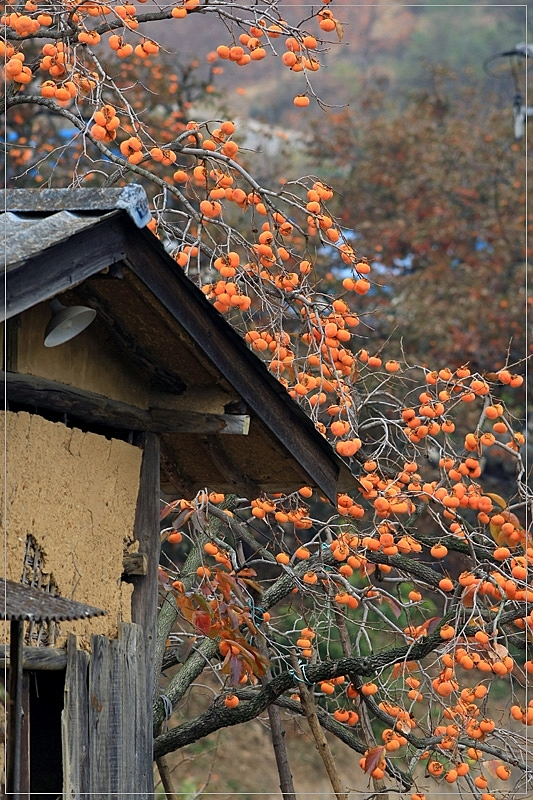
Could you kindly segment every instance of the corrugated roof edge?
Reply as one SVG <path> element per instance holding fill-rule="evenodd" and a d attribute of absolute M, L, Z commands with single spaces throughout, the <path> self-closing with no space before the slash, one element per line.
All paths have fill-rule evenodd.
<path fill-rule="evenodd" d="M 0 618 L 10 620 L 25 620 L 37 622 L 53 620 L 53 621 L 81 619 L 104 615 L 106 611 L 75 601 L 52 595 L 40 589 L 0 578 Z"/>

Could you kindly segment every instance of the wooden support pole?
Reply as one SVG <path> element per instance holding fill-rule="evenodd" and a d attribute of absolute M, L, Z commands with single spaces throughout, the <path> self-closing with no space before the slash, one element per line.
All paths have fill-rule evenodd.
<path fill-rule="evenodd" d="M 152 700 L 154 689 L 154 681 L 160 678 L 154 675 L 154 661 L 156 641 L 158 585 L 158 570 L 160 550 L 159 508 L 160 498 L 159 482 L 160 470 L 160 449 L 158 436 L 150 432 L 139 437 L 143 450 L 138 497 L 134 525 L 134 534 L 138 544 L 139 553 L 144 553 L 147 558 L 148 569 L 146 575 L 132 575 L 131 580 L 134 587 L 132 598 L 132 621 L 140 625 L 144 635 L 143 645 L 146 669 L 144 677 L 145 686 L 137 689 L 143 699 L 144 709 L 145 730 L 138 732 L 137 749 L 137 763 L 144 764 L 145 770 L 143 778 L 144 785 L 137 787 L 142 799 L 153 796 L 153 762 L 152 749 L 153 709 Z"/>

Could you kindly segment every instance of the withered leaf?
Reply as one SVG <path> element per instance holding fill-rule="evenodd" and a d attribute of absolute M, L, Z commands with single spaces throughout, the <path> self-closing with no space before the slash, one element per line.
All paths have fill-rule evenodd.
<path fill-rule="evenodd" d="M 366 756 L 365 761 L 365 772 L 370 774 L 377 768 L 385 752 L 385 746 L 378 746 L 371 749 Z"/>

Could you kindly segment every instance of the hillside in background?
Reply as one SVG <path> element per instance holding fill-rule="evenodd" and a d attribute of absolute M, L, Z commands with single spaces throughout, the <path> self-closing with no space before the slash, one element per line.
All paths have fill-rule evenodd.
<path fill-rule="evenodd" d="M 312 86 L 324 104 L 324 110 L 315 104 L 316 114 L 327 114 L 327 104 L 332 97 L 332 107 L 353 103 L 363 94 L 382 91 L 403 93 L 430 87 L 428 65 L 441 64 L 462 75 L 462 80 L 476 86 L 482 94 L 495 93 L 503 104 L 513 105 L 513 85 L 505 61 L 491 63 L 491 75 L 485 66 L 487 61 L 497 54 L 513 48 L 518 43 L 526 40 L 525 7 L 465 3 L 463 7 L 444 7 L 438 4 L 373 4 L 357 6 L 345 0 L 335 0 L 329 6 L 341 23 L 338 31 L 328 35 L 332 45 L 318 55 L 323 68 L 312 76 Z M 261 64 L 261 80 L 257 81 L 257 71 L 252 68 L 242 68 L 233 63 L 222 62 L 223 72 L 216 78 L 216 86 L 229 110 L 235 114 L 246 114 L 270 124 L 291 126 L 300 124 L 301 118 L 291 101 L 297 92 L 306 90 L 305 76 L 292 74 L 281 62 L 280 57 L 271 52 Z M 189 14 L 183 22 L 183 41 L 174 28 L 163 25 L 154 26 L 160 41 L 182 59 L 201 57 L 212 49 L 214 42 L 233 44 L 233 32 L 211 14 Z M 314 6 L 300 2 L 281 2 L 279 8 L 288 21 L 310 20 L 305 24 L 311 34 L 319 34 L 315 19 L 310 16 Z"/>

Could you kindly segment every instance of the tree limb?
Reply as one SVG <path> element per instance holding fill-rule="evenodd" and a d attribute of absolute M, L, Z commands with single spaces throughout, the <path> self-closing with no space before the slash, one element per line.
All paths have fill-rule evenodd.
<path fill-rule="evenodd" d="M 158 736 L 154 743 L 155 758 L 180 748 L 208 735 L 222 727 L 232 726 L 255 718 L 287 690 L 297 686 L 297 680 L 292 670 L 283 672 L 275 677 L 255 693 L 254 697 L 233 709 L 227 709 L 219 698 L 208 709 L 193 720 L 188 721 Z M 385 651 L 369 656 L 354 658 L 344 658 L 306 667 L 304 676 L 309 686 L 331 678 L 349 674 L 364 676 L 370 676 L 387 666 L 391 666 L 399 661 L 422 659 L 443 643 L 438 631 L 410 645 Z M 218 650 L 217 643 L 207 639 L 200 647 L 206 654 L 207 648 L 203 646 L 210 643 L 213 656 Z M 192 680 L 182 682 L 183 694 Z M 179 674 L 187 668 L 191 659 L 183 666 Z"/>

